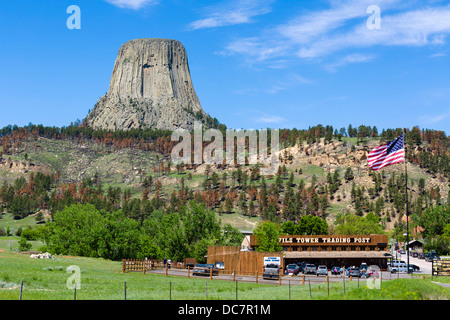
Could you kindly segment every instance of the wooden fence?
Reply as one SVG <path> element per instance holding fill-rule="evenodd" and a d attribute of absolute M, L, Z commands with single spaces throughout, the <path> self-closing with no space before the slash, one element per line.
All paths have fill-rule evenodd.
<path fill-rule="evenodd" d="M 135 272 L 141 272 L 145 275 L 146 271 L 155 270 L 165 270 L 165 276 L 172 275 L 190 278 L 191 276 L 195 277 L 192 273 L 192 269 L 189 264 L 180 263 L 171 264 L 170 269 L 167 263 L 165 266 L 163 260 L 145 260 L 129 259 L 127 260 L 123 260 L 123 273 L 128 271 Z M 345 289 L 345 282 L 355 280 L 358 282 L 358 288 L 360 280 L 367 280 L 358 278 L 354 279 L 350 277 L 346 280 L 347 277 L 343 275 L 320 277 L 302 274 L 303 275 L 292 276 L 280 273 L 280 276 L 274 279 L 273 284 L 283 285 L 282 283 L 290 285 L 291 281 L 300 285 L 315 283 L 329 283 L 330 281 L 337 282 L 343 282 Z M 211 281 L 214 276 L 223 275 L 231 275 L 233 283 L 240 277 L 240 282 L 250 282 L 259 283 L 259 281 L 264 280 L 263 272 L 240 271 L 219 269 L 217 274 L 212 272 L 211 268 L 209 273 L 206 273 L 199 277 L 207 276 Z M 180 273 L 181 269 L 185 272 Z M 224 280 L 226 278 L 218 277 Z M 170 270 L 174 270 L 171 274 Z"/>
<path fill-rule="evenodd" d="M 122 262 L 122 272 L 124 273 L 128 271 L 135 272 L 142 272 L 144 273 L 149 270 L 160 269 L 165 269 L 164 260 L 150 260 L 128 259 L 124 259 Z M 169 265 L 167 264 L 168 269 L 185 269 L 185 264 L 181 262 L 176 262 Z"/>

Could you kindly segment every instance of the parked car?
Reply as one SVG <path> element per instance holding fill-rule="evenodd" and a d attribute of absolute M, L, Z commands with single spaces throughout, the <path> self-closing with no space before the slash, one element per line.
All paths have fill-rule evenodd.
<path fill-rule="evenodd" d="M 316 272 L 316 266 L 313 264 L 306 264 L 305 269 L 304 267 L 303 273 L 306 274 L 312 273 L 315 274 Z"/>
<path fill-rule="evenodd" d="M 434 260 L 441 260 L 441 258 L 436 254 L 438 253 L 433 252 L 425 254 L 425 260 L 429 262 L 430 262 Z"/>
<path fill-rule="evenodd" d="M 419 271 L 420 269 L 420 267 L 416 265 L 412 264 L 408 265 L 414 270 L 412 271 Z"/>
<path fill-rule="evenodd" d="M 328 275 L 328 270 L 326 266 L 324 265 L 320 265 L 317 267 L 316 274 L 317 276 L 322 275 Z"/>
<path fill-rule="evenodd" d="M 339 275 L 340 273 L 340 267 L 334 266 L 333 268 L 332 266 L 331 273 L 333 275 Z"/>
<path fill-rule="evenodd" d="M 425 259 L 425 255 L 423 253 L 419 253 L 418 255 L 418 259 Z"/>
<path fill-rule="evenodd" d="M 407 265 L 406 263 L 402 261 L 401 263 L 396 263 L 388 264 L 388 271 L 390 271 L 392 273 L 403 272 L 407 272 L 408 270 Z M 409 268 L 409 272 L 413 272 L 414 269 L 413 268 L 410 263 Z"/>
<path fill-rule="evenodd" d="M 268 264 L 264 266 L 263 271 L 263 279 L 279 279 L 280 275 L 280 268 L 278 264 Z"/>
<path fill-rule="evenodd" d="M 361 272 L 362 271 L 365 270 L 367 273 L 367 271 L 369 267 L 366 263 L 362 263 L 359 268 Z"/>
<path fill-rule="evenodd" d="M 414 252 L 410 255 L 413 257 L 418 257 L 418 253 L 416 252 Z"/>
<path fill-rule="evenodd" d="M 296 275 L 300 272 L 300 267 L 296 264 L 289 264 L 286 268 L 286 273 Z"/>
<path fill-rule="evenodd" d="M 372 268 L 372 266 L 369 266 L 369 267 L 366 273 L 366 277 L 368 278 L 375 275 L 378 275 L 379 269 L 377 268 Z"/>
<path fill-rule="evenodd" d="M 303 272 L 304 268 L 306 264 L 307 263 L 301 262 L 296 262 L 296 263 L 299 268 L 299 272 Z"/>
<path fill-rule="evenodd" d="M 218 275 L 219 272 L 217 268 L 212 264 L 196 264 L 193 270 L 193 275 L 210 275 L 211 271 L 210 271 L 212 268 L 212 274 L 214 275 Z"/>
<path fill-rule="evenodd" d="M 361 277 L 361 272 L 359 268 L 350 268 L 348 275 L 350 278 L 350 276 L 353 277 Z"/>

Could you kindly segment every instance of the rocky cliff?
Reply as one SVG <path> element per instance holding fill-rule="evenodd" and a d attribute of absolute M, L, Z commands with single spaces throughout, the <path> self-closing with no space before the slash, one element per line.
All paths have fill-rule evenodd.
<path fill-rule="evenodd" d="M 179 41 L 166 39 L 138 39 L 127 42 L 120 48 L 113 71 L 108 93 L 100 99 L 85 120 L 87 125 L 95 129 L 120 130 L 125 130 L 133 128 L 155 128 L 169 130 L 180 128 L 193 129 L 194 121 L 206 119 L 206 115 L 201 106 L 193 86 L 190 74 L 186 50 Z"/>

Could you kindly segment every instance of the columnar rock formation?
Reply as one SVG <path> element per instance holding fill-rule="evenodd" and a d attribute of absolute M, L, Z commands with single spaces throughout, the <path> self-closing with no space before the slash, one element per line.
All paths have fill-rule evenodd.
<path fill-rule="evenodd" d="M 108 93 L 98 101 L 95 107 L 86 118 L 86 124 L 95 129 L 120 130 L 125 130 L 133 128 L 154 128 L 172 130 L 179 128 L 193 129 L 195 120 L 202 120 L 207 116 L 201 106 L 193 86 L 190 74 L 186 50 L 179 41 L 166 39 L 137 39 L 125 43 L 120 49 L 115 64 Z"/>

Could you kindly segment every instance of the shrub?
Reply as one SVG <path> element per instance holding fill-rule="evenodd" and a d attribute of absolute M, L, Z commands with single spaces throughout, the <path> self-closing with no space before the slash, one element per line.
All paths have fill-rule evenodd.
<path fill-rule="evenodd" d="M 31 241 L 32 240 L 38 240 L 40 236 L 40 232 L 39 229 L 32 229 L 28 227 L 29 228 L 24 229 L 21 234 L 21 237 L 23 237 L 27 240 Z"/>
<path fill-rule="evenodd" d="M 15 235 L 20 237 L 23 231 L 22 227 L 19 227 L 15 234 Z"/>
<path fill-rule="evenodd" d="M 19 251 L 29 251 L 31 249 L 32 245 L 33 244 L 28 243 L 26 239 L 27 238 L 21 237 L 19 241 Z"/>

